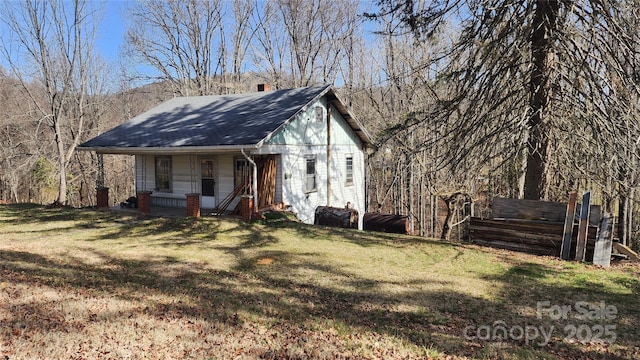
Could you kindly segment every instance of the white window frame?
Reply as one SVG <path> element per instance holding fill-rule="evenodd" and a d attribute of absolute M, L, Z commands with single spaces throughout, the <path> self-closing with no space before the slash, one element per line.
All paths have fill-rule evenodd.
<path fill-rule="evenodd" d="M 315 119 L 314 123 L 324 123 L 324 109 L 322 106 L 318 105 L 314 107 L 314 111 L 313 115 Z"/>
<path fill-rule="evenodd" d="M 317 192 L 317 161 L 316 156 L 306 156 L 305 159 L 305 193 Z M 313 173 L 310 173 L 309 165 L 311 161 L 313 164 Z M 312 181 L 313 186 L 310 186 L 310 181 Z"/>
<path fill-rule="evenodd" d="M 161 192 L 165 192 L 169 193 L 172 192 L 172 156 L 156 156 L 154 160 L 155 182 L 155 187 L 156 191 Z M 160 172 L 160 160 L 166 160 L 168 164 L 165 174 L 165 171 Z M 167 176 L 167 181 L 168 187 L 160 187 L 160 183 L 163 182 L 158 178 L 161 176 Z"/>
<path fill-rule="evenodd" d="M 216 196 L 216 183 L 215 185 L 216 177 L 216 162 L 214 158 L 200 158 L 200 166 L 201 196 L 214 197 Z M 205 190 L 204 185 L 205 180 L 209 180 L 213 181 L 213 189 L 210 190 L 214 193 L 210 194 L 209 193 L 205 194 Z M 202 167 L 204 162 L 210 162 L 212 166 L 211 169 L 211 173 L 205 172 Z"/>
<path fill-rule="evenodd" d="M 354 185 L 354 158 L 352 154 L 347 154 L 345 158 L 345 184 L 346 186 L 350 186 Z"/>

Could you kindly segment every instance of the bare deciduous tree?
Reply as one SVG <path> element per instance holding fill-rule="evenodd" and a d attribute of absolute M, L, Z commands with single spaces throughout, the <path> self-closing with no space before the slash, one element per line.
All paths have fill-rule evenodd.
<path fill-rule="evenodd" d="M 30 0 L 23 2 L 8 2 L 2 4 L 2 20 L 8 27 L 7 38 L 3 42 L 2 52 L 10 66 L 10 71 L 19 81 L 24 92 L 29 100 L 31 116 L 35 117 L 36 129 L 41 124 L 46 125 L 50 130 L 42 140 L 46 143 L 52 142 L 54 149 L 53 155 L 58 173 L 58 188 L 57 203 L 67 204 L 68 167 L 73 157 L 75 148 L 83 138 L 86 128 L 86 117 L 89 89 L 90 64 L 94 61 L 93 49 L 96 27 L 99 22 L 97 10 L 92 8 L 92 3 L 81 0 L 67 1 L 44 1 Z"/>
<path fill-rule="evenodd" d="M 436 136 L 428 138 L 414 150 L 439 148 L 440 168 L 451 167 L 456 172 L 483 175 L 489 172 L 515 175 L 507 177 L 525 198 L 557 199 L 564 196 L 569 184 L 577 185 L 579 178 L 588 177 L 590 183 L 607 184 L 612 177 L 628 196 L 634 187 L 635 171 L 628 171 L 638 159 L 638 72 L 640 59 L 636 1 L 538 1 L 506 4 L 498 1 L 382 1 L 376 19 L 395 14 L 420 43 L 428 42 L 446 29 L 455 28 L 458 34 L 451 37 L 450 44 L 424 67 L 439 62 L 437 78 L 438 84 L 433 103 L 405 116 L 403 122 L 389 129 L 389 133 L 403 134 L 421 128 L 433 128 Z M 429 81 L 424 88 L 434 87 Z"/>
<path fill-rule="evenodd" d="M 250 20 L 257 6 L 256 0 L 238 0 L 233 3 L 234 26 L 232 30 L 232 57 L 231 61 L 232 65 L 233 82 L 237 84 L 241 83 L 241 78 L 243 71 L 243 66 L 255 29 L 252 30 Z"/>
<path fill-rule="evenodd" d="M 340 2 L 339 6 L 335 2 L 314 0 L 269 0 L 261 8 L 257 8 L 252 21 L 255 33 L 253 45 L 254 62 L 259 70 L 270 73 L 277 87 L 291 87 L 308 86 L 320 83 L 334 83 L 339 75 L 340 64 L 349 44 L 349 40 L 353 33 L 353 25 L 357 22 L 358 2 L 352 0 Z"/>
<path fill-rule="evenodd" d="M 214 75 L 224 73 L 225 64 L 224 53 L 215 53 L 215 34 L 221 32 L 223 4 L 221 0 L 198 0 L 176 1 L 151 0 L 136 3 L 129 10 L 131 24 L 126 35 L 126 40 L 130 47 L 129 54 L 134 57 L 139 57 L 140 62 L 155 69 L 159 75 L 155 76 L 143 73 L 138 76 L 148 79 L 168 81 L 172 84 L 175 93 L 182 96 L 195 95 L 207 95 L 217 92 L 214 88 Z"/>

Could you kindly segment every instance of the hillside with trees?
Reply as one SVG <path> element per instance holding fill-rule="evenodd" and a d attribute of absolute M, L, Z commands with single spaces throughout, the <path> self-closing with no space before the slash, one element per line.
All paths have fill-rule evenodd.
<path fill-rule="evenodd" d="M 275 89 L 333 83 L 354 113 L 374 137 L 376 145 L 368 160 L 368 210 L 409 215 L 415 234 L 440 237 L 443 230 L 440 218 L 448 206 L 463 220 L 465 203 L 490 199 L 495 196 L 565 201 L 568 191 L 591 190 L 602 209 L 618 216 L 618 238 L 629 244 L 640 235 L 638 192 L 640 143 L 640 1 L 541 0 L 515 4 L 498 1 L 445 1 L 381 0 L 374 4 L 356 1 L 289 0 L 186 1 L 170 2 L 157 0 L 127 3 L 121 15 L 129 21 L 118 63 L 107 63 L 96 45 L 96 33 L 105 13 L 101 3 L 89 1 L 33 1 L 1 3 L 0 98 L 3 105 L 0 120 L 0 199 L 7 202 L 59 203 L 77 207 L 94 205 L 96 185 L 107 184 L 113 197 L 121 201 L 135 193 L 131 158 L 73 151 L 77 145 L 173 96 L 227 94 L 253 91 L 258 83 L 269 83 Z"/>

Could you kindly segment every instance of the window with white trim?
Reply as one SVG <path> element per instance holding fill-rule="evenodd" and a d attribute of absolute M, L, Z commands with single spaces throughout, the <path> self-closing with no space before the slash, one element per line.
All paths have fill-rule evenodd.
<path fill-rule="evenodd" d="M 201 192 L 202 196 L 206 196 L 211 197 L 215 196 L 215 164 L 213 159 L 201 159 Z"/>
<path fill-rule="evenodd" d="M 308 157 L 304 160 L 306 160 L 306 165 L 305 188 L 305 192 L 312 192 L 317 191 L 316 170 L 316 157 Z"/>
<path fill-rule="evenodd" d="M 316 106 L 314 109 L 315 121 L 317 123 L 323 123 L 324 116 L 324 112 L 323 107 L 319 106 Z"/>
<path fill-rule="evenodd" d="M 348 185 L 352 185 L 354 184 L 353 171 L 353 156 L 348 154 L 345 160 L 345 184 Z"/>
<path fill-rule="evenodd" d="M 163 192 L 171 192 L 172 190 L 171 186 L 172 180 L 171 174 L 172 168 L 172 160 L 170 156 L 157 156 L 155 159 L 155 175 L 156 191 Z"/>

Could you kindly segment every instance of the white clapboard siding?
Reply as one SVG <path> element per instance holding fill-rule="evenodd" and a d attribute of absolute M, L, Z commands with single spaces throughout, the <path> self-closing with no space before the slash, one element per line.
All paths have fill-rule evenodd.
<path fill-rule="evenodd" d="M 337 110 L 331 109 L 331 160 L 329 164 L 330 170 L 327 174 L 326 121 L 320 124 L 313 123 L 309 110 L 299 116 L 281 133 L 275 135 L 268 143 L 256 151 L 256 154 L 281 154 L 279 169 L 277 176 L 276 200 L 291 206 L 291 210 L 296 213 L 300 220 L 310 224 L 314 222 L 315 210 L 318 206 L 344 207 L 348 203 L 359 212 L 359 227 L 362 228 L 362 218 L 366 209 L 364 177 L 365 169 L 365 156 L 359 139 Z M 306 159 L 310 156 L 316 156 L 316 171 L 317 191 L 305 193 L 306 171 Z M 353 156 L 353 185 L 346 185 L 346 155 Z M 328 199 L 327 177 L 331 177 L 331 198 Z M 326 106 L 324 100 L 317 103 Z M 308 108 L 313 109 L 315 104 Z"/>
<path fill-rule="evenodd" d="M 277 160 L 276 169 L 276 186 L 274 200 L 288 205 L 301 221 L 310 224 L 314 223 L 315 209 L 319 206 L 343 207 L 348 204 L 359 212 L 359 228 L 362 228 L 362 218 L 366 210 L 365 193 L 365 153 L 360 139 L 341 115 L 334 107 L 330 106 L 331 150 L 331 159 L 327 162 L 327 100 L 322 98 L 304 107 L 302 111 L 283 128 L 276 133 L 259 148 L 251 151 L 251 155 L 275 155 Z M 164 203 L 172 202 L 178 206 L 187 206 L 182 201 L 187 193 L 200 192 L 200 158 L 216 158 L 216 203 L 220 202 L 233 192 L 235 186 L 234 179 L 235 159 L 245 157 L 239 152 L 221 154 L 201 155 L 196 163 L 195 176 L 191 174 L 191 160 L 189 155 L 172 156 L 172 193 L 158 193 L 151 196 L 170 200 L 157 200 Z M 153 191 L 155 187 L 155 156 L 136 156 L 136 189 Z M 307 157 L 316 157 L 316 191 L 306 192 L 306 161 Z M 353 185 L 346 185 L 346 156 L 353 156 Z M 227 209 L 233 210 L 239 201 L 238 196 Z M 331 193 L 328 189 L 328 178 L 330 178 Z"/>
<path fill-rule="evenodd" d="M 190 156 L 172 156 L 172 193 L 175 194 L 184 195 L 191 193 L 198 192 L 200 187 L 200 175 L 199 162 L 194 160 L 194 169 L 191 169 L 191 160 Z M 192 185 L 192 179 L 195 180 Z"/>
<path fill-rule="evenodd" d="M 349 203 L 350 207 L 358 211 L 360 225 L 366 209 L 365 189 L 363 185 L 365 180 L 364 177 L 364 153 L 358 146 L 352 145 L 340 145 L 338 146 L 332 146 L 330 167 L 332 175 L 331 186 L 331 206 L 336 207 L 344 207 Z M 346 184 L 346 159 L 349 155 L 353 158 L 353 184 Z"/>
<path fill-rule="evenodd" d="M 326 146 L 291 146 L 283 149 L 282 158 L 283 164 L 287 164 L 284 170 L 284 176 L 282 188 L 282 199 L 285 204 L 291 205 L 291 210 L 296 213 L 299 219 L 304 222 L 310 224 L 314 222 L 315 208 L 318 206 L 323 206 L 327 204 L 326 171 Z M 313 156 L 316 160 L 316 177 L 317 191 L 306 193 L 306 159 Z"/>
<path fill-rule="evenodd" d="M 217 186 L 217 190 L 219 195 L 217 198 L 218 203 L 224 199 L 234 191 L 234 175 L 235 159 L 242 154 L 225 154 L 223 155 L 219 155 L 218 160 L 218 175 L 216 180 Z M 227 210 L 233 210 L 239 201 L 239 197 L 230 204 Z"/>
<path fill-rule="evenodd" d="M 283 202 L 282 194 L 283 174 L 283 167 L 282 156 L 277 156 L 276 159 L 277 162 L 276 167 L 276 178 L 275 187 L 274 202 L 276 203 Z"/>
<path fill-rule="evenodd" d="M 153 191 L 155 187 L 155 157 L 147 155 L 135 155 L 136 177 L 136 191 Z"/>

